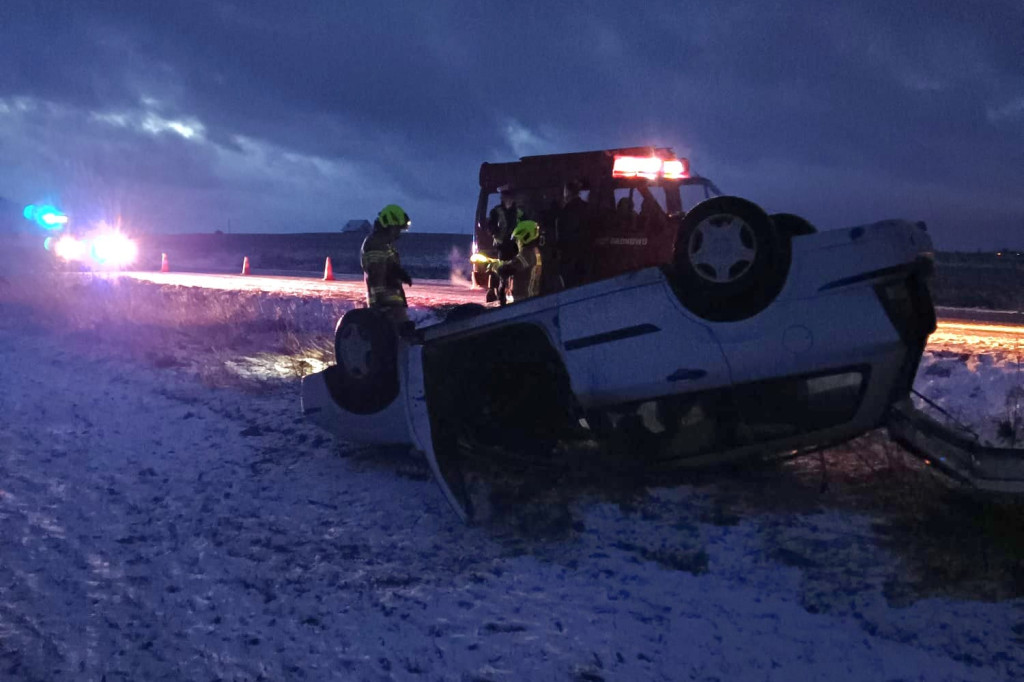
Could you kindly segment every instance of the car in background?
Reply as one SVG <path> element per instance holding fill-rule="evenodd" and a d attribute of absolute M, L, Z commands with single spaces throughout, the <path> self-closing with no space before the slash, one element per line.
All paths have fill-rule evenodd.
<path fill-rule="evenodd" d="M 400 337 L 386 317 L 371 309 L 353 309 L 338 322 L 335 366 L 303 379 L 302 404 L 306 416 L 348 441 L 405 444 L 424 452 L 446 496 L 463 519 L 473 514 L 461 477 L 467 452 L 489 446 L 544 459 L 564 435 L 584 425 L 595 440 L 616 443 L 626 458 L 650 468 L 697 466 L 783 452 L 799 452 L 842 442 L 884 424 L 893 406 L 907 400 L 929 334 L 935 329 L 935 314 L 928 286 L 933 260 L 933 245 L 922 223 L 892 220 L 821 232 L 795 215 L 767 213 L 750 201 L 734 196 L 711 196 L 685 211 L 673 196 L 682 180 L 653 172 L 670 158 L 661 150 L 650 150 L 645 173 L 622 178 L 614 149 L 605 167 L 616 190 L 624 186 L 645 197 L 667 186 L 664 208 L 647 243 L 617 244 L 613 232 L 592 278 L 578 286 L 496 308 L 472 304 L 455 309 L 445 321 L 421 329 L 415 338 Z M 622 154 L 635 169 L 638 147 Z M 558 184 L 538 170 L 536 184 Z M 556 177 L 566 154 L 551 158 Z"/>
<path fill-rule="evenodd" d="M 44 247 L 53 254 L 58 264 L 66 268 L 86 270 L 117 269 L 124 268 L 134 264 L 138 256 L 138 249 L 135 241 L 121 231 L 105 225 L 100 225 L 86 232 L 66 232 L 57 236 L 48 237 L 44 243 Z"/>

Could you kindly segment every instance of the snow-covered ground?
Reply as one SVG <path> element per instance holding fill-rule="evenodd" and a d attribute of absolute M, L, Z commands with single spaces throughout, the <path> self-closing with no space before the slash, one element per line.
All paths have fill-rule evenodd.
<path fill-rule="evenodd" d="M 988 353 L 974 354 L 937 350 L 926 352 L 914 386 L 919 392 L 943 408 L 951 418 L 968 427 L 985 443 L 990 445 L 1024 447 L 1024 352 L 1019 353 Z"/>
<path fill-rule="evenodd" d="M 0 680 L 1007 680 L 1024 675 L 1024 600 L 892 599 L 893 586 L 906 573 L 905 558 L 881 547 L 878 517 L 834 508 L 788 511 L 783 508 L 722 514 L 714 482 L 655 489 L 627 503 L 594 493 L 572 498 L 561 514 L 465 528 L 448 508 L 424 465 L 398 452 L 353 449 L 335 442 L 301 419 L 296 377 L 210 389 L 178 360 L 146 364 L 97 333 L 69 333 L 38 325 L 0 295 Z M 972 384 L 990 409 L 989 390 L 997 381 L 1014 381 L 1009 364 L 929 355 L 918 382 L 927 394 L 961 395 Z"/>

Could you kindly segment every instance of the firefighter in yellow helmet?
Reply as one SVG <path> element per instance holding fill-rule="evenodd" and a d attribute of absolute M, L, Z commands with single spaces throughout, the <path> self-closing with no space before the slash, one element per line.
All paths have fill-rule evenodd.
<path fill-rule="evenodd" d="M 520 220 L 510 235 L 518 247 L 518 253 L 514 258 L 496 263 L 493 267 L 500 278 L 512 277 L 512 290 L 514 300 L 523 300 L 541 294 L 542 260 L 539 245 L 540 228 L 537 222 L 530 220 Z"/>
<path fill-rule="evenodd" d="M 412 282 L 411 278 L 401 265 L 399 255 L 394 243 L 403 231 L 410 227 L 411 221 L 407 213 L 399 205 L 389 204 L 382 209 L 375 220 L 372 233 L 366 237 L 361 248 L 361 264 L 367 289 L 367 302 L 369 307 L 385 310 L 400 329 L 408 324 L 407 304 L 403 283 L 411 286 Z"/>

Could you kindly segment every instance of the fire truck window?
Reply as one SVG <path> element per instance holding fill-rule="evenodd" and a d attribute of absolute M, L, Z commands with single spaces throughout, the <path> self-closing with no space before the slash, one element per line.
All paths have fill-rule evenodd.
<path fill-rule="evenodd" d="M 560 205 L 561 190 L 546 190 L 524 190 L 515 192 L 515 203 L 522 212 L 526 219 L 539 220 L 551 207 Z M 501 197 L 499 193 L 492 193 L 488 195 L 487 207 L 485 217 L 490 215 L 491 211 L 501 203 Z"/>
<path fill-rule="evenodd" d="M 632 188 L 632 204 L 634 213 L 639 214 L 641 213 L 645 199 L 645 190 L 651 196 L 660 208 L 662 213 L 666 213 L 666 197 L 664 188 L 655 185 L 651 185 L 642 189 L 638 187 L 636 188 L 621 187 L 614 190 L 615 206 L 618 207 L 622 199 L 629 199 Z"/>
<path fill-rule="evenodd" d="M 614 203 L 616 212 L 622 212 L 626 205 L 630 205 L 634 214 L 638 212 L 640 195 L 635 189 L 627 188 L 618 188 L 614 190 Z"/>
<path fill-rule="evenodd" d="M 684 211 L 690 211 L 694 206 L 715 195 L 710 189 L 700 185 L 682 185 L 680 189 L 682 205 Z"/>
<path fill-rule="evenodd" d="M 500 203 L 500 195 L 497 193 L 492 193 L 488 195 L 487 207 L 487 211 L 486 215 L 490 216 L 490 212 Z"/>

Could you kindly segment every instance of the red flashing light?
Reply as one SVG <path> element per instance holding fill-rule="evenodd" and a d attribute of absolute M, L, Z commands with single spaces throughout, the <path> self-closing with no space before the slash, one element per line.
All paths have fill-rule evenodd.
<path fill-rule="evenodd" d="M 689 172 L 688 161 L 685 159 L 671 159 L 664 161 L 662 168 L 662 175 L 665 179 L 676 180 L 689 177 Z"/>
<path fill-rule="evenodd" d="M 688 177 L 689 171 L 688 164 L 685 159 L 672 159 L 664 160 L 656 156 L 647 157 L 627 156 L 616 156 L 613 165 L 612 176 L 618 178 L 644 178 L 650 180 L 656 180 L 659 176 L 665 179 L 674 180 Z"/>

